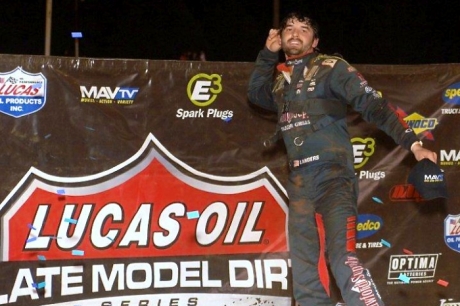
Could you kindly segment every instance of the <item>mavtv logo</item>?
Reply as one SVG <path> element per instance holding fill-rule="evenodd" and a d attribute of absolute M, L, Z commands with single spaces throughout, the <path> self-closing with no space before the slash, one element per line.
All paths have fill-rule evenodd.
<path fill-rule="evenodd" d="M 425 173 L 424 178 L 424 182 L 429 183 L 443 182 L 444 180 L 444 175 L 442 174 L 436 174 L 426 175 Z"/>
<path fill-rule="evenodd" d="M 139 89 L 132 87 L 114 87 L 104 86 L 100 87 L 94 86 L 89 87 L 84 86 L 80 86 L 81 98 L 81 102 L 90 103 L 98 103 L 109 104 L 113 103 L 122 104 L 132 104 L 137 95 Z"/>
<path fill-rule="evenodd" d="M 444 150 L 440 150 L 440 165 L 443 166 L 447 166 L 460 165 L 460 150 L 449 150 L 451 151 Z"/>

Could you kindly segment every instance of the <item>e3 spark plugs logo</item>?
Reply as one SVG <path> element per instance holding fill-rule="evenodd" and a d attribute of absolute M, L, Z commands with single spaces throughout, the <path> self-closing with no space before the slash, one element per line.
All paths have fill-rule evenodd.
<path fill-rule="evenodd" d="M 233 110 L 220 110 L 216 108 L 209 108 L 205 110 L 203 108 L 209 106 L 214 103 L 218 96 L 222 91 L 223 89 L 221 76 L 217 74 L 213 74 L 209 75 L 204 73 L 199 73 L 191 78 L 187 86 L 187 95 L 190 100 L 195 106 L 199 107 L 199 109 L 190 110 L 186 110 L 182 108 L 178 109 L 175 116 L 182 119 L 191 118 L 219 118 L 228 122 L 233 116 Z"/>
<path fill-rule="evenodd" d="M 353 148 L 354 160 L 354 169 L 358 169 L 364 166 L 368 161 L 370 157 L 374 154 L 375 148 L 375 140 L 369 137 L 365 138 L 355 137 L 351 139 Z M 385 172 L 379 171 L 374 172 L 366 170 L 361 170 L 355 174 L 361 179 L 369 180 L 371 179 L 376 181 L 385 178 Z"/>
<path fill-rule="evenodd" d="M 200 73 L 191 78 L 188 84 L 187 89 L 187 94 L 189 98 L 193 104 L 199 107 L 203 107 L 208 106 L 214 102 L 218 95 L 222 90 L 222 81 L 220 75 L 216 74 L 209 75 L 202 73 Z"/>
<path fill-rule="evenodd" d="M 360 168 L 366 164 L 371 156 L 374 154 L 375 146 L 375 140 L 372 138 L 365 138 L 365 139 L 357 137 L 355 137 L 351 139 L 351 141 L 353 146 L 354 160 L 354 168 L 356 169 Z"/>

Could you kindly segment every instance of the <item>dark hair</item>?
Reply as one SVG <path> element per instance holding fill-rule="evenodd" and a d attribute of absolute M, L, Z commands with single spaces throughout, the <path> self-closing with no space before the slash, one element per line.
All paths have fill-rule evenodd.
<path fill-rule="evenodd" d="M 317 22 L 311 18 L 299 12 L 290 12 L 280 23 L 280 29 L 279 27 L 280 34 L 287 27 L 289 20 L 294 19 L 299 21 L 308 25 L 312 28 L 314 34 L 314 38 L 320 39 L 319 38 L 319 26 Z"/>

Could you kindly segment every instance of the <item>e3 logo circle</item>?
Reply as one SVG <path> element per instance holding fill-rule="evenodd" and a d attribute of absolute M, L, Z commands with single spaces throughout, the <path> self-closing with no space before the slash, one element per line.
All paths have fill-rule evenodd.
<path fill-rule="evenodd" d="M 354 168 L 356 169 L 360 168 L 366 164 L 370 157 L 374 154 L 375 148 L 375 140 L 372 138 L 368 137 L 364 139 L 359 137 L 355 137 L 351 139 L 351 140 L 353 148 L 354 158 Z"/>
<path fill-rule="evenodd" d="M 222 91 L 221 76 L 217 74 L 213 74 L 209 75 L 204 73 L 200 73 L 191 78 L 187 86 L 187 94 L 189 98 L 193 104 L 199 107 L 203 107 L 208 106 L 214 102 L 218 94 Z"/>

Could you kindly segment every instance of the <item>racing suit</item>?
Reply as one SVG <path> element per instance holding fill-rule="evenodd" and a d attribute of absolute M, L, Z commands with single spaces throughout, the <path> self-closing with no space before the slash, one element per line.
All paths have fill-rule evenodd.
<path fill-rule="evenodd" d="M 282 135 L 287 151 L 290 169 L 287 190 L 289 201 L 289 218 L 288 229 L 292 267 L 294 297 L 300 306 L 326 305 L 331 306 L 335 304 L 330 297 L 327 260 L 345 302 L 349 305 L 384 305 L 369 272 L 356 257 L 355 242 L 357 211 L 358 184 L 353 165 L 353 152 L 346 121 L 347 105 L 359 112 L 363 119 L 374 124 L 393 138 L 396 143 L 409 150 L 412 144 L 418 140 L 414 133 L 380 94 L 372 88 L 358 71 L 341 58 L 314 52 L 278 65 L 278 52 L 273 52 L 265 47 L 259 54 L 249 82 L 248 95 L 250 102 L 278 113 L 278 134 Z M 280 73 L 274 79 L 275 67 Z"/>

